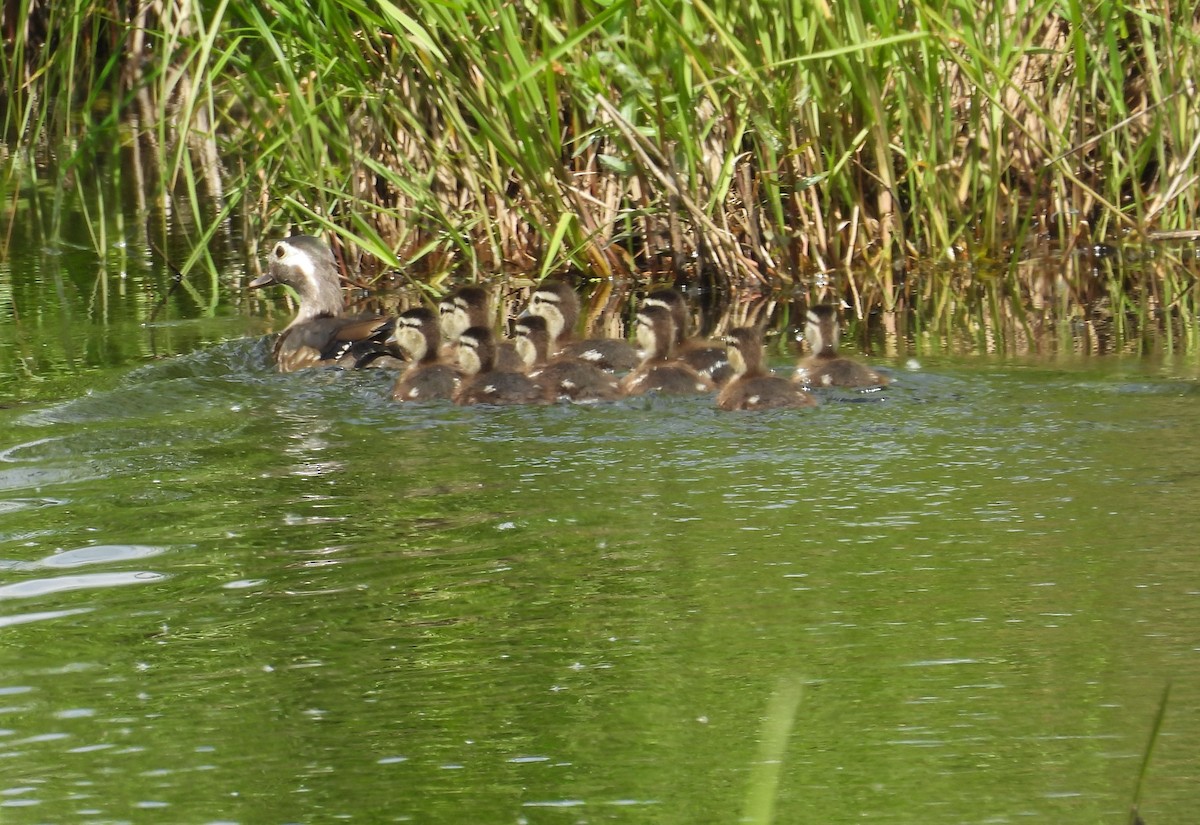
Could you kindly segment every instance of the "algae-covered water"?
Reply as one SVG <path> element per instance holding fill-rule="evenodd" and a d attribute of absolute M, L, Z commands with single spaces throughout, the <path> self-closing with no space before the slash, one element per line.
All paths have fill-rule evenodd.
<path fill-rule="evenodd" d="M 897 379 L 884 393 L 828 393 L 817 410 L 720 414 L 709 399 L 645 399 L 608 405 L 491 409 L 392 405 L 386 374 L 272 373 L 260 324 L 244 309 L 176 313 L 152 329 L 83 309 L 65 323 L 10 322 L 0 345 L 59 354 L 21 371 L 19 357 L 4 361 L 10 406 L 0 410 L 0 822 L 737 823 L 762 780 L 764 718 L 773 697 L 800 687 L 773 794 L 777 823 L 1124 823 L 1165 686 L 1173 688 L 1141 795 L 1147 825 L 1191 821 L 1200 800 L 1200 556 L 1200 384 L 1188 359 L 1005 360 L 969 354 L 876 360 Z"/>

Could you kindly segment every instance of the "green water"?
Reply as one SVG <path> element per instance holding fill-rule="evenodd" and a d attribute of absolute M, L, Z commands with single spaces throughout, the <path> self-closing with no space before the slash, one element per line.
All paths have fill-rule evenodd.
<path fill-rule="evenodd" d="M 962 358 L 892 368 L 898 383 L 878 395 L 828 395 L 819 410 L 722 415 L 705 399 L 499 410 L 393 406 L 386 375 L 270 372 L 263 340 L 243 337 L 123 371 L 84 394 L 0 411 L 0 822 L 305 822 L 727 823 L 739 821 L 757 772 L 763 717 L 773 692 L 798 680 L 802 696 L 778 771 L 777 822 L 1123 823 L 1163 686 L 1173 679 L 1173 694 L 1143 794 L 1147 823 L 1187 822 L 1200 799 L 1195 756 L 1200 743 L 1200 567 L 1194 538 L 1200 530 L 1200 387 L 1161 365 L 1098 359 L 1069 367 L 1017 365 Z"/>

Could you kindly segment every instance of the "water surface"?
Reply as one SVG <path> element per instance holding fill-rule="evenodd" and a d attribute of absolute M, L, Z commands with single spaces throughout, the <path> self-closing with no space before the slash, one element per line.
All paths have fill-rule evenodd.
<path fill-rule="evenodd" d="M 387 375 L 314 372 L 280 377 L 269 370 L 264 340 L 234 336 L 181 355 L 105 373 L 88 391 L 0 410 L 0 820 L 7 822 L 310 822 L 314 821 L 736 823 L 751 789 L 766 705 L 781 684 L 801 683 L 801 699 L 778 776 L 777 821 L 841 823 L 1123 822 L 1164 685 L 1174 683 L 1165 723 L 1145 784 L 1143 811 L 1149 824 L 1189 821 L 1198 804 L 1200 567 L 1193 538 L 1200 532 L 1200 390 L 1188 365 L 1109 359 L 1052 364 L 960 358 L 888 363 L 898 382 L 881 394 L 827 394 L 817 410 L 728 415 L 703 398 L 511 410 L 392 405 Z"/>

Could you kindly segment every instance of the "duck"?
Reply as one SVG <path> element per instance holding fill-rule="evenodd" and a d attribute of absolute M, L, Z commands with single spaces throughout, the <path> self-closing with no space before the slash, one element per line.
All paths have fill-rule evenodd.
<path fill-rule="evenodd" d="M 891 379 L 859 362 L 838 354 L 839 331 L 837 309 L 831 304 L 818 304 L 808 309 L 804 337 L 812 349 L 812 354 L 798 362 L 794 380 L 802 385 L 814 387 L 877 388 L 891 384 Z"/>
<path fill-rule="evenodd" d="M 542 316 L 527 315 L 517 319 L 514 326 L 514 339 L 516 351 L 521 355 L 528 376 L 544 388 L 550 400 L 566 399 L 577 402 L 587 402 L 615 400 L 621 396 L 619 383 L 615 375 L 589 362 L 564 356 L 549 357 L 550 337 L 547 320 Z"/>
<path fill-rule="evenodd" d="M 640 365 L 621 379 L 621 391 L 628 396 L 637 396 L 652 392 L 667 394 L 703 394 L 715 390 L 714 382 L 691 366 L 681 361 L 672 360 L 673 344 L 675 337 L 671 311 L 661 305 L 642 306 L 636 317 L 636 337 L 643 350 L 643 359 Z"/>
<path fill-rule="evenodd" d="M 458 288 L 439 301 L 440 326 L 443 337 L 449 347 L 453 347 L 462 333 L 468 328 L 478 326 L 492 326 L 494 322 L 488 293 L 481 287 L 473 285 L 467 285 Z M 523 363 L 512 342 L 497 339 L 497 367 L 506 371 L 522 371 Z"/>
<path fill-rule="evenodd" d="M 294 235 L 275 243 L 269 256 L 266 272 L 249 283 L 248 288 L 257 289 L 273 285 L 285 285 L 294 288 L 299 300 L 299 308 L 295 317 L 274 341 L 272 357 L 279 372 L 288 373 L 312 367 L 358 368 L 395 359 L 398 353 L 386 343 L 392 333 L 394 320 L 384 316 L 345 316 L 343 295 L 333 251 L 326 242 L 316 236 Z"/>
<path fill-rule="evenodd" d="M 764 345 L 762 331 L 756 327 L 737 327 L 728 332 L 725 339 L 730 363 L 735 376 L 722 387 L 717 397 L 716 404 L 719 409 L 728 411 L 810 407 L 818 405 L 816 399 L 798 384 L 773 374 L 764 365 Z"/>
<path fill-rule="evenodd" d="M 397 317 L 391 341 L 401 349 L 411 364 L 398 378 L 393 387 L 392 400 L 400 402 L 411 402 L 441 400 L 451 400 L 462 382 L 462 372 L 454 365 L 444 362 L 440 357 L 440 334 L 439 320 L 433 311 L 425 307 L 414 307 L 403 312 Z"/>
<path fill-rule="evenodd" d="M 576 358 L 593 363 L 604 369 L 615 371 L 630 370 L 638 364 L 637 350 L 628 341 L 612 338 L 593 338 L 582 340 L 574 340 L 573 332 L 579 315 L 579 298 L 570 284 L 560 278 L 551 278 L 543 281 L 537 286 L 531 295 L 525 314 L 540 316 L 546 319 L 552 343 L 553 355 Z"/>
<path fill-rule="evenodd" d="M 496 363 L 497 338 L 489 326 L 475 326 L 467 329 L 459 336 L 458 351 L 459 366 L 465 376 L 452 401 L 460 405 L 488 404 L 493 405 L 536 404 L 550 403 L 545 389 L 523 373 L 499 370 Z"/>
<path fill-rule="evenodd" d="M 698 337 L 692 337 L 687 334 L 689 319 L 686 298 L 675 288 L 659 288 L 648 293 L 642 301 L 643 306 L 662 306 L 670 311 L 674 325 L 675 335 L 673 350 L 676 358 L 690 365 L 701 374 L 708 377 L 719 387 L 734 376 L 734 371 L 730 363 L 726 347 Z"/>

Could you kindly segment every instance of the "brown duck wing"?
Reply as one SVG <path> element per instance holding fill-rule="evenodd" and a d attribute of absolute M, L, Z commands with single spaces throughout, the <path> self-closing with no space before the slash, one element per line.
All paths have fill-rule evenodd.
<path fill-rule="evenodd" d="M 316 366 L 337 366 L 347 368 L 363 366 L 378 356 L 395 354 L 386 342 L 393 322 L 389 318 L 377 317 L 361 319 L 324 316 L 306 321 L 285 330 L 276 341 L 274 352 L 279 372 L 290 372 Z"/>

